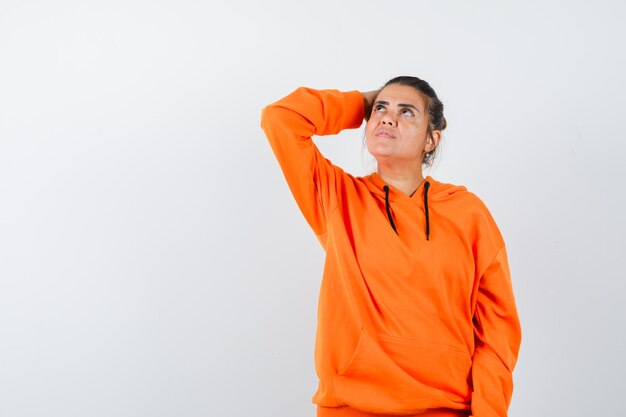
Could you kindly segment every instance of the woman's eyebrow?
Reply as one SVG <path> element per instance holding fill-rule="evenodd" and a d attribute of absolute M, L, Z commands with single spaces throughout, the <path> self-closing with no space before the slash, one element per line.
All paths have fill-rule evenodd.
<path fill-rule="evenodd" d="M 405 104 L 402 103 L 398 104 L 398 107 L 409 108 L 411 108 L 417 111 L 418 112 L 420 112 L 420 110 L 415 106 L 411 104 Z"/>
<path fill-rule="evenodd" d="M 411 108 L 415 110 L 419 113 L 420 111 L 417 107 L 411 104 L 400 103 L 399 105 L 398 103 L 398 107 L 407 108 Z M 378 100 L 380 101 L 376 101 L 375 104 L 379 104 L 387 106 L 389 105 L 389 102 L 388 101 Z"/>

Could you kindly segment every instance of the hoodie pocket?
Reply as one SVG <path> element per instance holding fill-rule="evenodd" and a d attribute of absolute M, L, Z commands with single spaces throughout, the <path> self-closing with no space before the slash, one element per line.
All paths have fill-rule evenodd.
<path fill-rule="evenodd" d="M 360 396 L 367 402 L 371 402 L 366 406 L 376 408 L 376 397 L 381 401 L 392 401 L 397 398 L 413 398 L 417 401 L 427 398 L 443 397 L 454 402 L 463 402 L 469 400 L 470 392 L 468 377 L 471 367 L 471 359 L 469 353 L 462 348 L 437 344 L 384 334 L 376 334 L 374 338 L 363 328 L 353 355 L 347 363 L 338 373 L 338 378 L 346 387 L 350 386 L 363 388 L 363 392 L 376 393 L 376 395 Z"/>
<path fill-rule="evenodd" d="M 342 368 L 338 370 L 338 375 L 343 375 L 350 370 L 354 361 L 357 359 L 358 355 L 364 348 L 360 346 L 364 343 L 365 334 L 365 330 L 363 326 L 360 331 L 359 339 L 358 339 L 356 347 L 352 355 L 346 364 Z"/>

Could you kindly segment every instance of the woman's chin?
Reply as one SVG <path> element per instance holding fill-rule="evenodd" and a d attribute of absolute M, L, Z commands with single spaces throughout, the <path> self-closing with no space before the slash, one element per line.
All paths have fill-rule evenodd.
<path fill-rule="evenodd" d="M 388 160 L 394 157 L 396 155 L 392 152 L 388 151 L 379 151 L 373 152 L 369 151 L 375 159 L 380 160 Z"/>

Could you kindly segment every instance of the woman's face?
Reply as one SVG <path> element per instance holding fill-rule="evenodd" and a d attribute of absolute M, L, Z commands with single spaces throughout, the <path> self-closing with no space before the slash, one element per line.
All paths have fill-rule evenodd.
<path fill-rule="evenodd" d="M 423 153 L 434 149 L 440 136 L 440 131 L 433 131 L 433 137 L 428 136 L 428 116 L 425 112 L 425 102 L 421 95 L 412 87 L 398 84 L 391 84 L 381 90 L 372 107 L 372 111 L 365 130 L 366 144 L 369 152 L 380 162 L 381 159 L 397 162 L 408 162 L 421 168 Z"/>

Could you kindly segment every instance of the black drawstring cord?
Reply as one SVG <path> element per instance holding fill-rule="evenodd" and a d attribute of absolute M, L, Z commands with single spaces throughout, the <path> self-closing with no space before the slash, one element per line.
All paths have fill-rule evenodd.
<path fill-rule="evenodd" d="M 392 227 L 396 233 L 397 234 L 398 234 L 391 214 L 389 202 L 389 187 L 386 185 L 384 185 L 385 195 L 386 210 L 387 212 L 388 218 Z"/>
<path fill-rule="evenodd" d="M 424 206 L 425 210 L 426 226 L 426 239 L 429 240 L 430 230 L 429 218 L 428 203 L 428 199 L 427 197 L 430 184 L 427 180 L 424 185 Z"/>
<path fill-rule="evenodd" d="M 424 186 L 424 202 L 426 229 L 426 240 L 429 241 L 430 233 L 429 211 L 428 208 L 428 192 L 430 185 L 429 181 L 425 181 Z M 384 185 L 385 196 L 385 200 L 386 210 L 388 217 L 390 223 L 394 231 L 398 234 L 396 227 L 391 214 L 389 200 L 389 189 L 388 185 Z"/>

